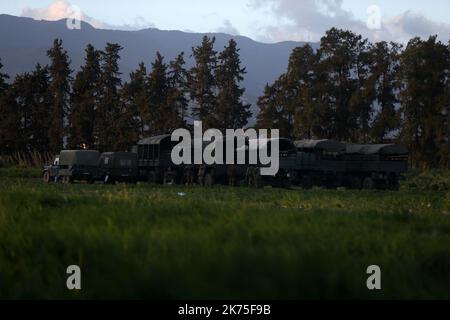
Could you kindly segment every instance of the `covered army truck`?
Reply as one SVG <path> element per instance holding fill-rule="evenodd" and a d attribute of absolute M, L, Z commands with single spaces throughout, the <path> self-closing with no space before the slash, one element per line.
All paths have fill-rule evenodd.
<path fill-rule="evenodd" d="M 248 152 L 252 151 L 255 152 L 256 150 L 259 155 L 262 150 L 267 155 L 271 154 L 272 147 L 272 143 L 277 142 L 279 150 L 279 169 L 277 174 L 273 176 L 267 175 L 263 176 L 260 172 L 262 168 L 271 166 L 261 164 L 259 156 L 257 165 L 246 164 L 247 169 L 246 178 L 248 186 L 259 187 L 269 186 L 276 187 L 289 187 L 292 182 L 293 175 L 295 175 L 297 163 L 297 153 L 295 145 L 290 139 L 282 138 L 266 138 L 268 139 L 250 140 L 246 147 Z M 247 154 L 246 156 L 247 162 L 250 156 L 251 155 Z M 272 157 L 276 155 L 269 155 Z"/>
<path fill-rule="evenodd" d="M 133 147 L 132 151 L 138 154 L 138 162 L 139 176 L 141 180 L 150 182 L 151 183 L 165 183 L 170 184 L 170 182 L 178 182 L 182 176 L 182 168 L 175 165 L 172 161 L 171 156 L 172 148 L 179 143 L 171 141 L 171 135 L 161 135 L 143 139 L 138 142 L 137 146 Z"/>
<path fill-rule="evenodd" d="M 294 142 L 297 149 L 297 174 L 294 180 L 298 184 L 307 189 L 313 186 L 321 186 L 334 188 L 342 185 L 345 175 L 345 163 L 343 157 L 346 150 L 346 145 L 340 142 L 333 140 L 300 140 Z"/>
<path fill-rule="evenodd" d="M 355 178 L 358 183 L 360 188 L 367 189 L 381 188 L 384 189 L 398 189 L 399 185 L 399 181 L 404 173 L 408 172 L 408 149 L 400 145 L 394 144 L 385 144 L 365 145 L 349 144 L 346 148 L 345 160 L 346 166 L 346 172 Z"/>
<path fill-rule="evenodd" d="M 138 180 L 138 157 L 137 153 L 127 152 L 109 152 L 101 154 L 99 164 L 99 179 L 105 183 L 125 182 L 129 182 L 133 183 Z"/>
<path fill-rule="evenodd" d="M 59 158 L 59 168 L 58 172 L 59 180 L 65 183 L 71 183 L 77 180 L 80 181 L 87 181 L 91 183 L 95 181 L 98 173 L 98 163 L 100 154 L 98 151 L 86 150 L 65 150 L 61 152 Z"/>

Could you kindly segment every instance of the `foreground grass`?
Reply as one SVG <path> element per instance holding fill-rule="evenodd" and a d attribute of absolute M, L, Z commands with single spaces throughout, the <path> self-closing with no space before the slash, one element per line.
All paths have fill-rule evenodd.
<path fill-rule="evenodd" d="M 252 189 L 219 187 L 212 189 L 140 185 L 134 186 L 72 185 L 42 185 L 40 181 L 0 178 L 0 298 L 234 298 L 307 298 L 450 298 L 450 193 L 446 191 L 355 192 L 349 191 Z M 69 292 L 66 288 L 66 267 L 74 263 L 82 268 L 82 292 Z M 367 267 L 374 264 L 382 268 L 382 291 L 371 292 L 366 289 Z"/>
<path fill-rule="evenodd" d="M 42 173 L 42 168 L 32 167 L 33 168 L 25 167 L 5 167 L 7 168 L 0 167 L 0 178 L 41 178 L 43 174 Z"/>

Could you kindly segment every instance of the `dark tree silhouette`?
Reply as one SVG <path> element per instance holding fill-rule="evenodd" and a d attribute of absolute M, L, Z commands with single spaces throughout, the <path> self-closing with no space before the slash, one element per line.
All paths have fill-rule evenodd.
<path fill-rule="evenodd" d="M 100 65 L 100 55 L 102 54 L 89 44 L 86 49 L 86 54 L 85 63 L 77 74 L 73 83 L 71 99 L 71 113 L 69 118 L 70 126 L 69 147 L 74 149 L 85 148 L 89 148 L 93 147 L 95 143 L 94 134 L 94 125 L 96 121 L 95 116 L 96 109 L 99 103 L 100 87 L 99 81 L 101 72 Z"/>
<path fill-rule="evenodd" d="M 65 120 L 69 113 L 69 100 L 71 75 L 70 62 L 67 51 L 63 50 L 62 40 L 55 38 L 53 46 L 47 53 L 48 56 L 51 62 L 49 67 L 50 81 L 49 89 L 52 99 L 52 107 L 49 114 L 50 124 L 49 131 L 50 149 L 54 152 L 58 152 L 64 147 L 65 127 Z"/>
<path fill-rule="evenodd" d="M 246 69 L 241 67 L 241 61 L 239 57 L 239 50 L 235 41 L 231 39 L 227 47 L 218 55 L 218 65 L 215 71 L 215 76 L 218 89 L 217 104 L 216 109 L 214 113 L 216 117 L 217 128 L 223 131 L 229 128 L 234 129 L 243 128 L 247 123 L 251 115 L 250 109 L 251 105 L 241 101 L 246 90 L 240 87 L 240 82 L 244 79 L 243 77 L 246 73 Z"/>

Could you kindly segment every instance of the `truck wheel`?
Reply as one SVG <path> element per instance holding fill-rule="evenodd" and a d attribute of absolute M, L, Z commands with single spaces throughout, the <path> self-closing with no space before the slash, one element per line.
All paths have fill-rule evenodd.
<path fill-rule="evenodd" d="M 50 183 L 51 181 L 50 175 L 49 172 L 45 172 L 43 176 L 43 179 L 44 183 Z"/>
<path fill-rule="evenodd" d="M 362 182 L 361 178 L 357 177 L 354 177 L 351 182 L 351 188 L 355 190 L 360 190 L 362 187 Z"/>
<path fill-rule="evenodd" d="M 290 173 L 282 169 L 282 170 L 279 171 L 275 178 L 275 185 L 281 188 L 284 188 L 289 189 L 291 186 L 291 182 L 290 177 L 291 177 Z M 259 179 L 262 180 L 262 179 L 263 178 Z"/>
<path fill-rule="evenodd" d="M 363 187 L 362 185 L 363 190 L 373 190 L 375 187 L 375 183 L 373 179 L 369 177 L 366 177 L 363 182 Z"/>

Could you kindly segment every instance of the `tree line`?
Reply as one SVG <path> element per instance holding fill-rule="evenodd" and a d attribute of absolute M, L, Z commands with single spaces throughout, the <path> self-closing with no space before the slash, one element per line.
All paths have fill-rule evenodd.
<path fill-rule="evenodd" d="M 308 44 L 294 49 L 290 57 L 287 72 L 283 74 L 272 84 L 266 86 L 263 94 L 257 102 L 260 109 L 257 126 L 265 128 L 280 128 L 282 136 L 298 139 L 333 139 L 357 143 L 383 143 L 393 141 L 402 143 L 410 148 L 412 163 L 417 166 L 430 167 L 450 167 L 450 132 L 449 128 L 450 112 L 450 42 L 446 45 L 437 40 L 437 36 L 432 36 L 425 40 L 415 38 L 409 41 L 405 48 L 398 44 L 385 42 L 371 43 L 360 35 L 347 31 L 334 28 L 329 30 L 321 40 L 319 49 L 315 50 Z"/>
<path fill-rule="evenodd" d="M 8 83 L 8 76 L 0 72 L 0 154 L 39 152 L 50 152 L 57 153 L 64 147 L 72 149 L 90 148 L 106 151 L 126 150 L 143 137 L 169 133 L 178 128 L 190 128 L 193 119 L 203 121 L 204 128 L 243 128 L 251 116 L 250 105 L 243 102 L 244 89 L 240 84 L 246 71 L 241 65 L 238 45 L 232 38 L 221 53 L 214 50 L 215 38 L 205 36 L 200 45 L 191 49 L 195 64 L 190 70 L 186 70 L 184 53 L 180 53 L 175 59 L 166 63 L 163 56 L 158 52 L 150 70 L 142 63 L 130 75 L 129 80 L 123 83 L 119 65 L 122 46 L 109 42 L 103 50 L 98 50 L 87 44 L 85 60 L 79 71 L 73 76 L 70 59 L 60 39 L 55 40 L 51 49 L 47 53 L 51 63 L 47 66 L 37 65 L 33 71 L 17 75 L 12 83 Z"/>
<path fill-rule="evenodd" d="M 91 45 L 87 45 L 85 61 L 80 70 L 74 74 L 70 67 L 71 62 L 61 40 L 56 39 L 47 54 L 51 63 L 46 66 L 37 65 L 33 71 L 17 75 L 13 81 L 0 71 L 0 154 L 10 154 L 16 152 L 58 152 L 63 148 L 91 148 L 103 151 L 125 150 L 145 136 L 169 133 L 180 127 L 190 128 L 193 120 L 202 120 L 204 128 L 236 129 L 245 127 L 251 117 L 250 106 L 244 100 L 245 89 L 240 85 L 247 70 L 242 67 L 237 43 L 232 39 L 220 53 L 214 50 L 215 39 L 205 36 L 199 46 L 192 48 L 193 67 L 187 70 L 184 52 L 167 63 L 159 52 L 149 69 L 142 62 L 124 83 L 119 65 L 122 46 L 110 43 L 102 50 L 98 50 Z M 282 136 L 294 139 L 333 139 L 357 143 L 384 143 L 390 141 L 402 143 L 409 147 L 414 165 L 427 167 L 450 167 L 449 117 L 450 105 L 450 44 L 443 44 L 434 35 L 425 40 L 418 38 L 411 39 L 405 47 L 393 42 L 372 43 L 354 32 L 333 28 L 326 32 L 317 49 L 308 44 L 294 49 L 289 59 L 287 71 L 271 84 L 267 84 L 257 104 L 260 110 L 256 128 L 279 129 Z"/>

